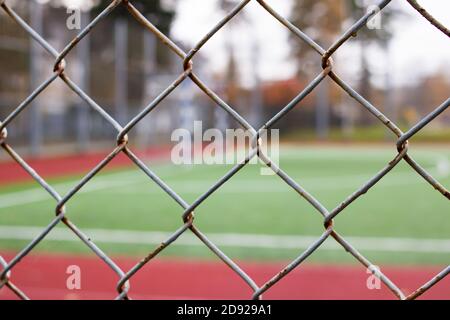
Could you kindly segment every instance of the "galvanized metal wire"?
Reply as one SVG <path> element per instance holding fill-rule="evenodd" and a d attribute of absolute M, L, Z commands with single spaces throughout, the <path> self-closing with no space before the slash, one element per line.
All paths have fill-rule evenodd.
<path fill-rule="evenodd" d="M 405 293 L 387 276 L 378 269 L 338 232 L 333 220 L 362 195 L 366 193 L 401 162 L 405 162 L 443 196 L 450 200 L 450 192 L 408 154 L 409 141 L 419 132 L 450 106 L 450 98 L 405 133 L 376 107 L 364 98 L 335 72 L 332 59 L 333 55 L 375 15 L 386 7 L 392 0 L 381 1 L 376 8 L 364 15 L 355 23 L 329 48 L 325 49 L 272 8 L 265 0 L 242 0 L 188 52 L 183 51 L 167 36 L 156 28 L 133 4 L 131 0 L 114 0 L 94 19 L 59 53 L 40 35 L 33 30 L 8 4 L 8 0 L 0 0 L 1 7 L 12 20 L 46 51 L 55 58 L 52 75 L 37 88 L 5 119 L 0 124 L 0 145 L 35 181 L 41 185 L 56 202 L 55 216 L 36 238 L 32 241 L 10 261 L 5 261 L 0 255 L 0 288 L 7 288 L 16 294 L 20 299 L 28 299 L 27 295 L 13 283 L 14 277 L 14 267 L 25 257 L 59 224 L 64 224 L 113 271 L 117 274 L 117 299 L 130 299 L 130 285 L 134 275 L 166 248 L 176 241 L 184 232 L 191 232 L 250 287 L 253 299 L 261 299 L 263 294 L 306 260 L 329 238 L 333 239 L 366 268 L 370 269 L 395 296 L 403 300 L 415 299 L 430 289 L 450 273 L 450 265 L 411 294 Z M 364 109 L 378 119 L 397 138 L 396 149 L 397 155 L 382 169 L 335 208 L 329 212 L 316 198 L 265 155 L 258 138 L 261 132 L 272 127 L 283 118 L 314 90 L 326 77 L 332 80 Z M 259 285 L 234 261 L 212 242 L 194 223 L 195 211 L 207 199 L 250 162 L 254 157 L 258 157 L 301 197 L 305 199 L 323 218 L 324 232 L 309 248 L 266 283 Z M 251 2 L 256 2 L 281 24 L 317 53 L 322 70 L 296 97 L 277 114 L 258 129 L 251 126 L 248 121 L 203 82 L 195 72 L 193 60 L 196 55 L 211 38 Z M 191 204 L 187 202 L 157 176 L 128 146 L 128 134 L 187 78 L 191 79 L 216 105 L 224 110 L 243 127 L 251 132 L 254 139 L 252 149 L 247 156 Z M 65 58 L 99 22 L 113 12 L 120 5 L 124 6 L 135 19 L 149 32 L 153 33 L 159 40 L 179 57 L 183 68 L 178 78 L 129 122 L 123 126 L 110 115 L 77 85 L 69 77 L 65 71 L 66 63 Z M 180 227 L 131 269 L 125 272 L 70 220 L 67 208 L 70 201 L 83 187 L 117 156 L 122 153 L 125 155 L 184 210 L 180 222 Z M 67 86 L 108 122 L 117 131 L 117 147 L 73 187 L 67 194 L 61 195 L 49 184 L 8 144 L 7 127 L 57 78 L 63 79 Z M 448 36 L 448 30 L 414 1 L 407 0 L 417 11 L 440 31 Z"/>

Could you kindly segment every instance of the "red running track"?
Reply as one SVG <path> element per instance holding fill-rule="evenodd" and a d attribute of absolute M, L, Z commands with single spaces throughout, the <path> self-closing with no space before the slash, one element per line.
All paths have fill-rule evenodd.
<path fill-rule="evenodd" d="M 46 157 L 38 158 L 25 158 L 25 160 L 39 175 L 45 179 L 69 175 L 86 174 L 102 161 L 108 155 L 108 151 L 103 152 L 92 153 L 63 156 Z M 0 161 L 0 186 L 23 182 L 31 181 L 32 177 L 19 165 L 13 160 Z M 158 147 L 136 152 L 138 156 L 143 159 L 150 158 L 155 160 L 167 158 L 170 153 L 170 147 Z M 129 158 L 122 153 L 120 153 L 107 165 L 106 169 L 123 168 L 133 166 L 133 164 Z"/>
<path fill-rule="evenodd" d="M 28 256 L 13 269 L 11 280 L 22 289 L 31 299 L 113 299 L 116 295 L 115 286 L 119 278 L 98 258 L 88 257 L 32 254 Z M 132 278 L 130 296 L 134 299 L 250 299 L 251 291 L 237 275 L 221 262 L 158 259 L 151 262 Z M 394 295 L 383 286 L 381 290 L 368 290 L 366 284 L 368 275 L 362 266 L 342 266 L 310 265 L 306 264 L 296 269 L 264 295 L 264 299 L 395 299 Z M 427 281 L 440 271 L 437 267 L 386 267 L 382 269 L 405 293 L 409 293 Z M 283 263 L 240 263 L 242 267 L 258 284 L 262 284 L 283 268 Z M 421 299 L 450 299 L 450 278 L 447 277 L 422 296 Z M 81 269 L 81 290 L 69 291 L 66 287 L 67 276 L 66 271 L 69 265 L 78 265 Z M 115 260 L 124 271 L 128 270 L 136 263 L 137 259 L 121 258 Z M 6 288 L 1 288 L 0 299 L 13 299 L 16 297 Z M 9 260 L 14 256 L 7 253 L 4 258 Z"/>

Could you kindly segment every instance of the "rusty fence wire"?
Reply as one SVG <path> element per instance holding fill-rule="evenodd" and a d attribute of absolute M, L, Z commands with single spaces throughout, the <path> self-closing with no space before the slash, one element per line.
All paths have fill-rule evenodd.
<path fill-rule="evenodd" d="M 0 255 L 0 288 L 7 287 L 20 298 L 28 300 L 27 294 L 14 284 L 14 267 L 36 247 L 58 224 L 63 223 L 110 268 L 118 275 L 117 299 L 130 299 L 130 283 L 134 275 L 162 251 L 176 241 L 184 232 L 191 232 L 199 239 L 249 286 L 253 292 L 252 299 L 261 299 L 263 294 L 301 264 L 330 237 L 339 243 L 344 249 L 382 281 L 397 298 L 404 300 L 415 299 L 431 288 L 450 273 L 450 265 L 415 291 L 409 294 L 402 292 L 397 285 L 378 269 L 342 236 L 337 231 L 332 220 L 341 213 L 353 202 L 368 191 L 403 160 L 437 191 L 450 200 L 450 192 L 434 178 L 408 154 L 409 140 L 448 108 L 450 104 L 450 98 L 405 133 L 400 128 L 336 74 L 333 68 L 333 54 L 363 27 L 372 18 L 386 7 L 392 0 L 381 1 L 377 7 L 368 12 L 355 23 L 326 50 L 276 11 L 264 0 L 242 0 L 188 52 L 185 52 L 168 37 L 156 28 L 154 24 L 138 11 L 131 0 L 114 0 L 94 19 L 60 52 L 56 50 L 27 24 L 8 4 L 8 0 L 0 0 L 1 7 L 12 20 L 55 59 L 53 74 L 29 95 L 7 118 L 0 122 L 0 143 L 2 148 L 37 182 L 41 185 L 56 202 L 55 217 L 41 233 L 10 261 L 5 261 Z M 398 153 L 389 163 L 372 178 L 331 211 L 327 210 L 321 203 L 266 156 L 262 150 L 259 135 L 262 130 L 268 129 L 284 117 L 314 90 L 327 77 L 333 81 L 352 98 L 387 127 L 397 138 L 396 148 Z M 309 248 L 266 283 L 259 285 L 234 261 L 225 254 L 198 229 L 194 222 L 194 212 L 206 199 L 220 188 L 255 157 L 258 157 L 295 191 L 311 205 L 323 218 L 325 231 Z M 286 106 L 259 129 L 255 129 L 231 106 L 224 101 L 199 78 L 195 72 L 193 58 L 210 39 L 232 19 L 248 5 L 251 1 L 255 1 L 275 19 L 316 52 L 323 70 Z M 253 142 L 251 150 L 244 160 L 236 165 L 193 203 L 188 203 L 158 177 L 128 146 L 128 134 L 143 118 L 147 116 L 187 78 L 191 79 L 207 96 L 253 134 Z M 66 63 L 65 58 L 99 22 L 121 5 L 126 7 L 131 16 L 179 57 L 183 70 L 177 79 L 128 123 L 124 127 L 120 124 L 68 77 L 65 71 Z M 94 177 L 120 153 L 125 155 L 176 202 L 184 209 L 179 229 L 128 271 L 121 270 L 112 259 L 108 256 L 81 230 L 69 218 L 66 208 L 67 203 Z M 66 85 L 113 126 L 117 133 L 117 147 L 82 179 L 66 195 L 60 195 L 8 144 L 7 127 L 22 112 L 57 78 L 61 79 Z M 426 19 L 441 32 L 450 37 L 450 31 L 435 19 L 414 0 L 406 0 Z"/>

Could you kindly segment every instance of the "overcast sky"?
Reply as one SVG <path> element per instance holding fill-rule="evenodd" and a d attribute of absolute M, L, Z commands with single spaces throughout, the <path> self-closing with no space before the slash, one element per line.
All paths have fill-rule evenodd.
<path fill-rule="evenodd" d="M 213 37 L 202 50 L 203 56 L 207 58 L 209 70 L 220 72 L 226 67 L 227 56 L 225 48 L 230 38 L 238 50 L 237 57 L 240 64 L 241 76 L 247 84 L 252 83 L 254 67 L 257 64 L 258 73 L 265 81 L 292 77 L 295 73 L 295 66 L 291 58 L 287 30 L 267 13 L 256 1 L 252 1 L 245 9 L 245 17 L 241 14 L 234 19 L 234 33 L 228 26 Z M 369 56 L 374 72 L 374 81 L 382 86 L 385 78 L 385 72 L 388 72 L 394 84 L 402 84 L 412 82 L 423 76 L 437 71 L 450 69 L 450 41 L 443 33 L 439 32 L 413 9 L 405 0 L 393 0 L 385 10 L 395 7 L 406 13 L 406 17 L 394 22 L 392 29 L 393 37 L 389 56 L 384 52 L 377 50 L 369 50 Z M 182 41 L 191 47 L 204 36 L 225 14 L 217 8 L 219 0 L 162 0 L 162 3 L 176 5 L 177 15 L 173 26 L 172 37 Z M 358 49 L 349 41 L 338 52 L 335 58 L 338 71 L 350 80 L 358 76 Z M 432 14 L 446 26 L 450 27 L 450 0 L 421 0 L 420 3 Z M 266 0 L 280 13 L 288 19 L 293 0 Z M 75 6 L 88 3 L 94 0 L 64 0 L 68 5 Z M 256 63 L 253 48 L 256 44 L 259 48 L 258 60 L 265 63 Z M 366 0 L 369 4 L 377 4 L 381 0 Z M 49 0 L 39 0 L 45 2 Z"/>
<path fill-rule="evenodd" d="M 393 25 L 394 38 L 391 43 L 390 58 L 379 52 L 372 52 L 370 56 L 372 63 L 381 76 L 388 68 L 393 80 L 396 84 L 414 81 L 417 77 L 432 73 L 440 69 L 450 69 L 450 51 L 449 40 L 444 34 L 439 32 L 403 0 L 394 0 L 387 8 L 394 6 L 399 8 L 408 15 Z M 291 77 L 295 71 L 290 56 L 288 38 L 288 32 L 255 2 L 251 2 L 246 9 L 248 24 L 243 21 L 242 16 L 237 17 L 236 22 L 235 33 L 231 33 L 230 28 L 220 32 L 202 49 L 205 57 L 211 57 L 209 68 L 216 70 L 222 70 L 225 66 L 226 57 L 224 51 L 226 41 L 231 35 L 239 50 L 239 59 L 242 63 L 243 70 L 242 75 L 251 81 L 252 68 L 250 47 L 248 43 L 253 37 L 257 38 L 261 56 L 265 63 L 259 65 L 259 73 L 265 80 Z M 209 29 L 223 17 L 223 13 L 217 10 L 217 0 L 179 0 L 177 6 L 177 18 L 173 27 L 173 36 L 192 45 L 207 33 Z M 358 71 L 354 66 L 359 49 L 347 43 L 339 52 L 338 60 L 339 70 L 350 77 Z M 420 3 L 431 13 L 446 26 L 450 26 L 450 0 L 421 0 Z M 284 16 L 289 17 L 292 0 L 267 0 L 271 5 Z M 380 1 L 370 1 L 375 4 Z"/>

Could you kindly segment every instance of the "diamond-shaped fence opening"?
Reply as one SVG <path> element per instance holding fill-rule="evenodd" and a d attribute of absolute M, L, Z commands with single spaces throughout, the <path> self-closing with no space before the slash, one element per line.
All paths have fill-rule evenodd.
<path fill-rule="evenodd" d="M 60 52 L 56 50 L 18 15 L 8 4 L 8 0 L 0 0 L 1 9 L 41 47 L 56 59 L 50 68 L 54 74 L 42 83 L 7 117 L 0 124 L 0 144 L 9 156 L 40 184 L 56 202 L 55 216 L 35 239 L 10 261 L 6 261 L 0 256 L 0 288 L 7 288 L 23 299 L 27 299 L 27 294 L 14 284 L 14 267 L 27 255 L 59 224 L 64 224 L 110 268 L 118 275 L 117 299 L 128 299 L 131 279 L 148 263 L 166 248 L 178 240 L 183 233 L 190 232 L 241 278 L 254 291 L 251 298 L 258 299 L 274 285 L 283 279 L 286 275 L 299 266 L 313 254 L 327 239 L 332 238 L 364 266 L 370 270 L 400 299 L 415 299 L 435 285 L 450 273 L 449 266 L 408 296 L 398 288 L 395 283 L 382 273 L 339 233 L 332 219 L 344 213 L 345 209 L 362 195 L 367 192 L 402 161 L 406 162 L 409 166 L 446 198 L 450 199 L 449 191 L 443 186 L 409 155 L 408 150 L 410 139 L 446 110 L 450 104 L 449 98 L 405 133 L 399 127 L 348 84 L 334 71 L 332 56 L 375 15 L 389 4 L 391 0 L 381 1 L 376 8 L 364 15 L 354 24 L 327 49 L 322 47 L 276 11 L 264 0 L 242 0 L 194 46 L 189 52 L 185 52 L 163 33 L 133 5 L 133 1 L 125 0 L 114 0 L 97 16 Z M 226 112 L 244 128 L 251 132 L 255 141 L 262 130 L 271 128 L 279 120 L 285 117 L 327 77 L 333 81 L 365 110 L 375 117 L 398 138 L 396 143 L 397 155 L 383 168 L 362 186 L 356 190 L 331 211 L 327 210 L 319 201 L 265 155 L 259 143 L 255 143 L 247 156 L 193 202 L 189 204 L 149 168 L 128 146 L 128 133 L 145 118 L 182 83 L 188 78 L 212 100 L 215 104 Z M 301 197 L 309 203 L 323 218 L 324 232 L 304 252 L 266 283 L 259 285 L 234 261 L 230 258 L 203 233 L 195 224 L 195 210 L 207 199 L 250 162 L 253 157 L 258 157 Z M 287 105 L 260 128 L 254 128 L 250 123 L 197 76 L 193 59 L 207 42 L 239 13 L 244 10 L 251 1 L 255 1 L 270 15 L 318 54 L 318 60 L 323 70 Z M 75 83 L 65 72 L 66 64 L 65 58 L 96 26 L 102 20 L 112 13 L 119 6 L 124 6 L 132 17 L 137 20 L 146 31 L 152 33 L 170 50 L 178 56 L 182 69 L 177 78 L 130 121 L 123 126 L 109 114 Z M 183 209 L 179 228 L 131 269 L 123 270 L 110 258 L 80 229 L 70 220 L 70 208 L 66 210 L 66 205 L 82 188 L 117 156 L 122 153 L 127 157 Z M 23 111 L 58 77 L 94 111 L 110 123 L 117 133 L 117 147 L 64 195 L 59 194 L 24 160 L 20 156 L 8 142 L 7 128 L 17 117 Z M 414 0 L 407 1 L 440 32 L 450 36 L 449 30 L 433 17 Z"/>

